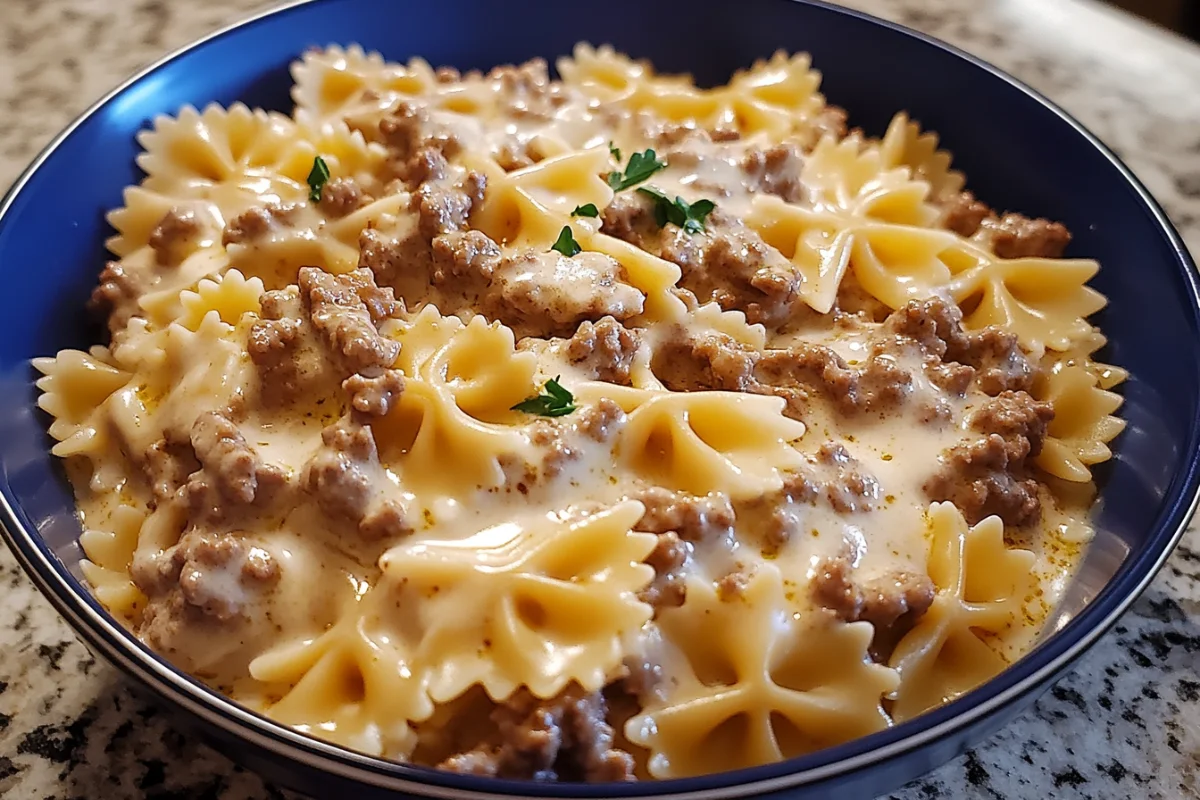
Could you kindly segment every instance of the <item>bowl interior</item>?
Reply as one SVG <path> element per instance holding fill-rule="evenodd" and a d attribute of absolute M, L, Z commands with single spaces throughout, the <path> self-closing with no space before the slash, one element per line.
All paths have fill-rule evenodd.
<path fill-rule="evenodd" d="M 292 8 L 211 40 L 134 81 L 76 126 L 10 199 L 0 223 L 0 272 L 10 290 L 0 295 L 0 492 L 12 510 L 4 522 L 21 548 L 52 553 L 49 578 L 62 603 L 92 602 L 77 582 L 79 528 L 69 489 L 49 451 L 45 417 L 37 408 L 30 358 L 92 343 L 98 334 L 81 311 L 105 259 L 106 211 L 119 206 L 123 187 L 138 182 L 136 134 L 157 114 L 174 114 L 183 104 L 244 103 L 290 112 L 288 62 L 310 45 L 358 43 L 397 61 L 413 55 L 465 69 L 568 54 L 577 40 L 611 44 L 635 57 L 647 57 L 662 71 L 691 71 L 702 85 L 723 82 L 734 71 L 780 48 L 811 53 L 830 101 L 849 109 L 851 124 L 880 135 L 894 112 L 904 110 L 940 135 L 976 195 L 993 206 L 1063 221 L 1075 235 L 1068 255 L 1099 258 L 1103 268 L 1092 285 L 1110 298 L 1110 306 L 1095 318 L 1111 341 L 1104 359 L 1130 370 L 1122 413 L 1129 428 L 1115 443 L 1116 458 L 1099 471 L 1103 500 L 1096 511 L 1099 541 L 1070 590 L 1068 606 L 1054 628 L 1066 628 L 997 682 L 951 707 L 881 736 L 894 738 L 949 718 L 1058 657 L 1116 606 L 1154 565 L 1185 520 L 1195 492 L 1197 415 L 1200 404 L 1200 350 L 1189 345 L 1197 339 L 1197 291 L 1189 260 L 1157 208 L 1106 152 L 1068 120 L 1017 84 L 928 40 L 841 10 L 790 0 L 747 0 L 735 5 L 706 0 L 686 6 L 655 0 L 619 0 L 571 25 L 571 11 L 553 0 L 528 0 L 519 14 L 487 0 L 439 0 L 437 4 L 330 0 Z M 858 742 L 802 761 L 813 766 L 867 746 Z"/>

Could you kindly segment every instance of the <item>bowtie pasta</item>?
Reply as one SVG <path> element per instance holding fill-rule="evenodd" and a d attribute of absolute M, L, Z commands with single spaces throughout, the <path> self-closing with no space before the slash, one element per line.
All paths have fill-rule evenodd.
<path fill-rule="evenodd" d="M 108 344 L 36 360 L 43 408 L 77 494 L 87 577 L 97 597 L 147 645 L 222 692 L 288 726 L 373 755 L 475 774 L 544 780 L 603 781 L 682 777 L 763 764 L 861 737 L 921 714 L 994 677 L 1030 646 L 1087 543 L 1091 466 L 1110 457 L 1122 370 L 1091 360 L 1105 340 L 1087 320 L 1106 300 L 1087 285 L 1096 262 L 1062 257 L 1070 235 L 1060 223 L 994 212 L 971 194 L 934 136 L 901 113 L 880 139 L 847 129 L 845 112 L 826 102 L 807 57 L 778 54 L 708 90 L 602 47 L 578 46 L 551 81 L 545 61 L 469 74 L 332 46 L 295 62 L 292 116 L 232 105 L 158 118 L 141 137 L 143 182 L 127 190 L 92 304 L 109 330 Z"/>

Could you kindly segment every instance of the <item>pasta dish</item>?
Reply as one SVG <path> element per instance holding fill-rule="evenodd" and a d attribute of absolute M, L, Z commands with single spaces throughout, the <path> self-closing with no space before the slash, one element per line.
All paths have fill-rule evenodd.
<path fill-rule="evenodd" d="M 807 57 L 778 54 L 709 89 L 604 48 L 579 45 L 551 77 L 545 61 L 469 73 L 332 46 L 307 52 L 292 65 L 294 114 L 216 105 L 158 118 L 140 135 L 142 182 L 126 190 L 91 307 L 107 327 L 107 343 L 34 360 L 51 434 L 76 491 L 90 589 L 147 646 L 222 693 L 286 726 L 374 756 L 492 777 L 594 782 L 685 777 L 768 763 L 861 737 L 924 713 L 991 679 L 1030 647 L 1088 543 L 1093 465 L 1109 458 L 1124 371 L 1092 360 L 1106 340 L 1087 320 L 1106 300 L 1088 285 L 1097 263 L 1063 256 L 1071 235 L 1059 223 L 994 211 L 970 193 L 935 136 L 901 113 L 880 138 L 848 128 L 845 111 L 826 102 Z"/>

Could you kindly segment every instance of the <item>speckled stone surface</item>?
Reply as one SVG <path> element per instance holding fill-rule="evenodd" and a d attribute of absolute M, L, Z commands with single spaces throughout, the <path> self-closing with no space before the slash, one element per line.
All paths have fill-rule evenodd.
<path fill-rule="evenodd" d="M 979 748 L 893 795 L 894 800 L 1076 798 L 1100 800 L 1200 798 L 1200 535 L 1191 530 L 1166 569 L 1120 624 L 1037 706 Z M 1079 0 L 850 0 L 849 4 L 939 36 L 1005 68 L 1056 100 L 1116 149 L 1171 213 L 1194 252 L 1200 252 L 1200 48 Z M 289 797 L 179 732 L 153 707 L 131 695 L 110 669 L 96 663 L 19 570 L 6 550 L 0 549 L 0 797 L 49 799 L 220 798 L 247 800 Z M 42 146 L 76 114 L 130 72 L 177 46 L 266 4 L 255 0 L 138 0 L 0 0 L 0 188 L 6 187 Z"/>

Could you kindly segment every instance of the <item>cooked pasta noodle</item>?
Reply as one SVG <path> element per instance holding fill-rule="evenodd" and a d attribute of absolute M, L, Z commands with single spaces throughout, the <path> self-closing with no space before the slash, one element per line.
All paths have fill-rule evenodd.
<path fill-rule="evenodd" d="M 879 140 L 846 131 L 846 113 L 827 103 L 807 56 L 775 55 L 709 90 L 602 47 L 578 46 L 551 81 L 544 62 L 463 75 L 416 59 L 399 65 L 354 46 L 310 51 L 293 65 L 295 114 L 213 106 L 158 118 L 141 137 L 143 180 L 108 218 L 116 232 L 92 304 L 109 326 L 109 344 L 34 360 L 55 454 L 66 460 L 83 518 L 84 573 L 100 601 L 150 647 L 231 697 L 295 729 L 380 757 L 510 778 L 600 781 L 682 777 L 773 762 L 866 735 L 923 713 L 994 677 L 1030 646 L 1086 542 L 1090 467 L 1110 458 L 1123 371 L 1093 360 L 1105 339 L 1087 320 L 1106 301 L 1088 285 L 1097 263 L 1063 256 L 1070 234 L 1058 223 L 993 212 L 971 195 L 936 137 L 900 113 Z"/>

